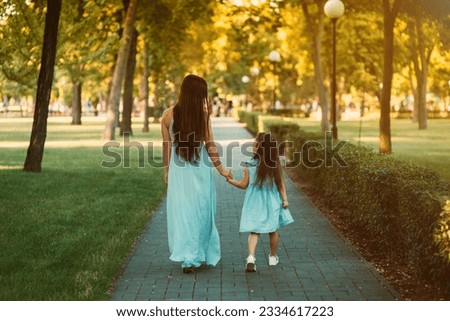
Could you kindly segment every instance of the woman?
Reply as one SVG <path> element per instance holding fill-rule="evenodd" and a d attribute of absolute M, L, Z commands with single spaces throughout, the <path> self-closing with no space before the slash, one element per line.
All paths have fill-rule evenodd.
<path fill-rule="evenodd" d="M 189 75 L 184 78 L 181 87 L 178 103 L 172 108 L 167 109 L 162 116 L 161 128 L 163 139 L 163 160 L 165 172 L 165 179 L 168 184 L 167 207 L 168 241 L 172 261 L 181 262 L 183 273 L 191 273 L 204 262 L 209 265 L 215 266 L 220 258 L 220 245 L 218 232 L 215 225 L 216 203 L 216 196 L 212 168 L 212 163 L 222 176 L 232 177 L 230 170 L 222 167 L 213 138 L 210 122 L 211 108 L 208 99 L 208 93 L 206 81 L 198 76 Z"/>

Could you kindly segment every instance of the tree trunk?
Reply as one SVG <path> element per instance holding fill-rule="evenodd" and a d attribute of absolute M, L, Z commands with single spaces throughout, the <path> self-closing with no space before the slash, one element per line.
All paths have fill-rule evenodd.
<path fill-rule="evenodd" d="M 149 100 L 149 85 L 148 81 L 149 75 L 149 55 L 148 44 L 144 38 L 143 67 L 140 84 L 139 89 L 139 99 L 143 113 L 143 127 L 142 132 L 149 132 L 149 117 L 148 113 L 149 109 L 148 98 Z"/>
<path fill-rule="evenodd" d="M 72 82 L 73 86 L 72 95 L 72 125 L 81 125 L 81 121 L 82 107 L 81 101 L 82 85 L 80 81 L 78 80 L 73 79 Z"/>
<path fill-rule="evenodd" d="M 153 77 L 155 85 L 154 92 L 154 105 L 151 111 L 153 118 L 153 123 L 157 124 L 158 122 L 159 124 L 159 118 L 157 117 L 159 108 L 163 109 L 165 107 L 160 106 L 160 101 L 159 99 L 161 91 L 161 84 L 163 77 L 160 73 L 153 73 Z"/>
<path fill-rule="evenodd" d="M 383 0 L 384 16 L 384 59 L 383 82 L 380 119 L 380 136 L 379 149 L 380 153 L 391 153 L 392 151 L 391 135 L 390 116 L 391 89 L 392 85 L 393 69 L 394 41 L 394 27 L 400 4 L 401 4 L 402 0 L 395 0 L 391 10 L 390 0 Z"/>
<path fill-rule="evenodd" d="M 315 73 L 316 81 L 318 89 L 319 97 L 319 104 L 321 108 L 322 118 L 321 123 L 321 128 L 323 133 L 329 130 L 329 104 L 327 90 L 326 86 L 324 84 L 324 79 L 321 59 L 320 54 L 320 48 L 321 36 L 315 37 L 315 42 L 314 47 L 315 47 L 313 55 L 314 57 Z"/>
<path fill-rule="evenodd" d="M 107 111 L 107 109 L 109 105 L 109 98 L 111 94 L 113 79 L 114 72 L 118 55 L 116 54 L 114 57 L 114 62 L 111 67 L 110 70 L 110 75 L 112 75 L 108 83 L 108 89 L 105 98 L 105 106 L 101 107 L 104 109 L 101 111 Z"/>
<path fill-rule="evenodd" d="M 72 76 L 72 86 L 73 84 L 72 93 L 72 120 L 71 125 L 81 125 L 82 107 L 81 99 L 82 95 L 82 83 L 80 77 L 80 75 L 83 69 L 83 65 L 81 63 L 75 70 L 71 70 Z M 79 23 L 82 21 L 84 13 L 84 0 L 77 0 L 77 14 L 75 18 L 75 23 Z"/>
<path fill-rule="evenodd" d="M 420 15 L 417 15 L 415 21 L 415 25 L 416 29 L 418 50 L 419 55 L 418 56 L 420 63 L 420 68 L 416 68 L 417 85 L 418 93 L 418 119 L 419 129 L 427 129 L 427 107 L 426 94 L 427 88 L 428 66 L 432 50 L 432 46 L 427 54 L 426 52 L 424 36 L 422 26 L 422 19 Z"/>
<path fill-rule="evenodd" d="M 53 79 L 56 54 L 59 20 L 62 0 L 48 0 L 43 41 L 41 63 L 37 86 L 36 101 L 34 114 L 34 118 L 31 135 L 23 170 L 29 172 L 40 172 L 43 156 L 47 130 L 47 123 L 49 104 Z"/>
<path fill-rule="evenodd" d="M 121 126 L 120 135 L 132 135 L 131 122 L 134 102 L 133 91 L 133 84 L 135 72 L 138 34 L 137 30 L 133 27 L 133 33 L 131 42 L 130 51 L 128 58 L 127 64 L 124 84 L 123 105 L 122 119 Z"/>
<path fill-rule="evenodd" d="M 125 21 L 124 28 L 119 53 L 117 59 L 112 81 L 112 85 L 108 101 L 107 112 L 107 119 L 103 135 L 103 139 L 108 140 L 114 140 L 116 123 L 118 116 L 121 90 L 126 68 L 126 63 L 128 59 L 132 37 L 134 23 L 136 16 L 138 0 L 130 0 Z"/>
<path fill-rule="evenodd" d="M 413 73 L 414 65 L 413 67 L 409 67 L 410 72 L 409 73 L 409 80 L 410 86 L 414 101 L 413 105 L 412 120 L 413 122 L 417 122 L 417 112 L 418 108 L 417 107 L 417 103 L 418 99 L 417 98 L 417 91 L 416 87 L 414 83 L 413 77 Z"/>
<path fill-rule="evenodd" d="M 310 30 L 310 32 L 313 36 L 313 45 L 312 49 L 313 53 L 313 60 L 315 77 L 319 98 L 319 104 L 321 108 L 322 117 L 321 124 L 321 128 L 323 132 L 328 131 L 329 129 L 329 119 L 328 121 L 329 106 L 326 87 L 324 84 L 324 80 L 322 64 L 321 57 L 321 47 L 322 37 L 324 29 L 324 18 L 323 7 L 324 1 L 318 0 L 316 3 L 318 7 L 319 21 L 316 26 L 310 14 L 308 9 L 308 5 L 305 3 L 302 4 L 302 9 L 306 19 L 307 26 Z"/>
<path fill-rule="evenodd" d="M 420 81 L 417 88 L 417 100 L 418 98 L 417 106 L 417 110 L 418 128 L 421 129 L 427 129 L 427 118 L 426 97 L 426 84 L 427 82 L 423 75 L 420 77 L 418 77 L 418 82 Z"/>

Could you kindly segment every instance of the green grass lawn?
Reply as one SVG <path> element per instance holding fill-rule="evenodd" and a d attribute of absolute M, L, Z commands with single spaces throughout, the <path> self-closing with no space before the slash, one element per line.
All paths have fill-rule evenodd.
<path fill-rule="evenodd" d="M 137 149 L 133 148 L 130 157 L 131 167 L 103 168 L 100 163 L 111 160 L 102 153 L 101 133 L 104 125 L 103 121 L 89 122 L 81 126 L 66 125 L 62 120 L 49 118 L 48 135 L 41 173 L 23 173 L 22 169 L 31 128 L 31 119 L 4 120 L 0 118 L 0 231 L 0 300 L 108 300 L 110 290 L 115 278 L 120 274 L 121 267 L 135 240 L 141 234 L 153 212 L 166 192 L 161 168 L 138 168 Z M 161 158 L 159 125 L 152 125 L 149 133 L 141 133 L 142 123 L 132 127 L 136 134 L 130 140 L 141 141 L 146 147 L 147 141 L 158 141 L 155 153 L 158 162 Z"/>
<path fill-rule="evenodd" d="M 410 120 L 404 119 L 392 119 L 391 126 L 393 157 L 406 159 L 418 164 L 431 168 L 440 174 L 445 180 L 450 181 L 450 119 L 428 120 L 428 130 L 418 130 L 418 125 Z M 378 151 L 379 133 L 379 124 L 378 120 L 365 120 L 363 121 L 340 121 L 337 123 L 338 131 L 338 136 L 340 140 L 346 140 L 357 144 L 359 143 L 371 146 L 376 151 Z M 310 131 L 317 131 L 320 127 L 319 122 L 306 119 L 294 120 L 304 129 Z M 361 126 L 361 136 L 360 133 L 360 124 Z"/>

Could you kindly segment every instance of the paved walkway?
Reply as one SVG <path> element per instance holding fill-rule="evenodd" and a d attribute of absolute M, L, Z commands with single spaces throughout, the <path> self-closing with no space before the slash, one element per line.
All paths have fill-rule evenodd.
<path fill-rule="evenodd" d="M 295 222 L 281 229 L 278 255 L 281 263 L 275 267 L 267 266 L 268 244 L 268 235 L 262 235 L 256 253 L 257 273 L 248 273 L 244 272 L 244 264 L 247 253 L 247 234 L 239 234 L 240 213 L 245 191 L 233 187 L 216 173 L 217 203 L 217 225 L 221 239 L 222 259 L 215 268 L 205 267 L 193 274 L 183 274 L 179 263 L 169 261 L 165 208 L 165 201 L 154 214 L 147 228 L 126 261 L 124 273 L 119 279 L 111 300 L 280 300 L 284 301 L 323 300 L 397 300 L 399 296 L 370 264 L 361 257 L 352 246 L 341 237 L 330 223 L 287 178 L 286 185 L 290 208 Z M 252 141 L 252 137 L 243 126 L 230 119 L 215 119 L 213 123 L 215 140 L 224 145 L 237 140 L 241 143 Z M 233 148 L 232 159 L 235 178 L 241 178 L 239 163 L 244 157 L 238 148 Z M 226 161 L 230 161 L 231 152 L 228 152 Z"/>

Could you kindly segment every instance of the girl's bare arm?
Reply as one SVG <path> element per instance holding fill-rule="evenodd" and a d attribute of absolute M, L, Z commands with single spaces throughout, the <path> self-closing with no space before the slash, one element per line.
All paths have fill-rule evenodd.
<path fill-rule="evenodd" d="M 232 179 L 227 179 L 227 182 L 234 186 L 242 189 L 246 189 L 249 183 L 249 177 L 248 168 L 245 167 L 243 171 L 243 177 L 241 181 L 237 181 Z"/>
<path fill-rule="evenodd" d="M 286 192 L 285 183 L 283 178 L 281 181 L 281 183 L 280 192 L 282 200 L 282 207 L 286 209 L 289 205 Z"/>

